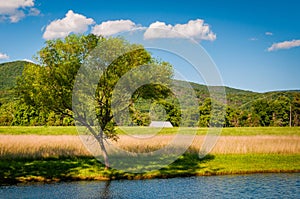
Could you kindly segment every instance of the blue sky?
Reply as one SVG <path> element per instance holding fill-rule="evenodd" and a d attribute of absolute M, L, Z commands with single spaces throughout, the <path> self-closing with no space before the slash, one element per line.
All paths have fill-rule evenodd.
<path fill-rule="evenodd" d="M 75 32 L 86 34 L 91 32 L 109 35 L 111 31 L 102 29 L 107 21 L 116 21 L 130 28 L 139 27 L 148 28 L 158 22 L 166 28 L 173 28 L 179 24 L 186 25 L 192 20 L 192 27 L 201 26 L 202 21 L 202 29 L 193 33 L 185 31 L 185 25 L 179 30 L 195 39 L 207 52 L 216 64 L 225 85 L 232 87 L 261 92 L 276 90 L 293 89 L 300 89 L 300 80 L 299 76 L 300 66 L 300 14 L 299 10 L 300 2 L 296 0 L 270 1 L 246 0 L 242 1 L 232 0 L 192 1 L 188 0 L 182 1 L 117 1 L 113 0 L 107 1 L 84 0 L 86 1 L 56 0 L 0 0 L 0 62 L 4 62 L 27 59 L 32 60 L 36 52 L 43 47 L 45 40 L 60 37 Z M 191 80 L 196 81 L 193 74 L 189 74 Z M 67 27 L 63 26 L 72 22 L 75 24 Z M 203 32 L 205 28 L 210 30 Z"/>

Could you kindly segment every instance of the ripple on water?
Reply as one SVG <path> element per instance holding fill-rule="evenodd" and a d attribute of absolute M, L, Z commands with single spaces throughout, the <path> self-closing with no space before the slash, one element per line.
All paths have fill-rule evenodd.
<path fill-rule="evenodd" d="M 119 180 L 108 182 L 71 182 L 65 183 L 43 184 L 22 185 L 14 186 L 4 186 L 0 187 L 0 198 L 41 198 L 45 199 L 60 198 L 70 198 L 74 199 L 79 198 L 163 198 L 248 198 L 300 198 L 300 173 L 295 173 L 291 174 L 285 173 L 280 174 L 264 174 L 242 175 L 213 176 L 207 177 L 197 177 L 147 180 Z"/>

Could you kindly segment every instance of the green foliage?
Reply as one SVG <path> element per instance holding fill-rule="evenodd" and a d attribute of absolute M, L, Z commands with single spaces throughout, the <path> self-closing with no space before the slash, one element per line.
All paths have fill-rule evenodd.
<path fill-rule="evenodd" d="M 17 61 L 13 62 L 9 62 L 0 64 L 0 90 L 10 89 L 14 87 L 16 84 L 16 78 L 21 75 L 24 67 L 24 66 L 29 63 L 25 61 Z"/>
<path fill-rule="evenodd" d="M 199 108 L 200 115 L 199 120 L 199 126 L 202 127 L 220 127 L 224 126 L 224 115 L 221 114 L 225 112 L 225 105 L 217 101 L 213 101 L 209 98 L 207 98 Z"/>
<path fill-rule="evenodd" d="M 40 113 L 49 113 L 47 120 L 47 124 L 52 125 L 68 125 L 72 122 L 65 117 L 72 117 L 74 111 L 74 117 L 79 124 L 87 128 L 99 144 L 105 160 L 105 164 L 108 169 L 109 165 L 108 157 L 104 143 L 104 139 L 111 139 L 116 140 L 117 136 L 114 130 L 114 116 L 112 110 L 112 97 L 114 89 L 118 82 L 126 73 L 139 66 L 153 67 L 148 77 L 152 76 L 157 79 L 170 79 L 172 75 L 171 67 L 168 63 L 155 61 L 147 51 L 142 46 L 129 43 L 123 39 L 119 38 L 105 38 L 91 34 L 89 35 L 70 35 L 63 39 L 49 40 L 46 44 L 38 53 L 36 58 L 40 65 L 29 64 L 25 67 L 22 75 L 18 80 L 17 89 L 27 107 L 22 108 L 20 115 L 16 114 L 16 119 L 24 122 L 16 125 L 34 125 L 38 122 L 31 118 L 41 118 Z M 140 97 L 157 99 L 168 95 L 168 90 L 158 84 L 147 85 L 142 88 L 137 90 L 131 97 L 130 107 L 136 99 Z M 132 73 L 133 78 L 127 84 L 131 86 L 135 84 L 137 77 L 146 77 L 138 71 Z M 118 99 L 122 100 L 127 99 L 122 90 Z M 124 106 L 119 111 L 128 107 Z M 100 128 L 94 128 L 99 125 Z"/>
<path fill-rule="evenodd" d="M 48 111 L 53 111 L 56 113 L 64 115 L 69 115 L 69 111 L 72 110 L 72 91 L 76 74 L 88 52 L 92 50 L 96 46 L 99 39 L 95 36 L 91 35 L 85 36 L 70 35 L 63 40 L 59 39 L 55 40 L 49 40 L 46 42 L 46 46 L 39 51 L 36 59 L 39 61 L 39 66 L 31 64 L 26 66 L 21 77 L 18 81 L 18 85 L 17 89 L 25 103 L 34 106 L 34 107 Z"/>
<path fill-rule="evenodd" d="M 11 125 L 14 118 L 15 108 L 14 102 L 9 102 L 7 103 L 6 103 L 1 106 L 0 107 L 0 125 L 3 126 L 9 126 Z"/>
<path fill-rule="evenodd" d="M 13 62 L 9 62 L 0 64 L 0 107 L 1 109 L 1 105 L 8 103 L 9 103 L 15 100 L 15 94 L 13 90 L 13 89 L 16 85 L 17 76 L 18 78 L 22 73 L 23 69 L 28 62 L 24 61 L 15 61 Z M 0 120 L 0 124 L 1 126 L 1 122 Z"/>
<path fill-rule="evenodd" d="M 148 52 L 140 45 L 130 44 L 121 38 L 104 38 L 91 35 L 70 35 L 64 39 L 50 40 L 46 42 L 45 46 L 35 55 L 39 65 L 23 61 L 19 61 L 0 64 L 0 125 L 48 125 L 53 126 L 64 125 L 74 125 L 72 109 L 72 93 L 75 75 L 82 64 L 103 67 L 109 65 L 102 75 L 97 88 L 96 100 L 98 104 L 96 109 L 99 123 L 107 133 L 112 130 L 115 123 L 111 111 L 111 99 L 113 90 L 122 76 L 136 67 L 142 65 L 152 66 L 158 70 L 144 77 L 138 73 L 134 74 L 136 78 L 143 78 L 165 80 L 171 79 L 173 74 L 172 67 L 166 62 L 155 61 Z M 158 84 L 145 85 L 137 89 L 130 98 L 130 103 L 126 104 L 132 118 L 122 118 L 122 122 L 117 125 L 138 125 L 147 126 L 153 120 L 168 120 L 175 126 L 203 127 L 214 126 L 236 127 L 281 126 L 300 126 L 300 91 L 288 91 L 259 93 L 225 87 L 227 103 L 215 101 L 215 112 L 211 113 L 212 105 L 207 86 L 190 83 L 195 92 L 200 108 L 180 107 L 179 103 L 166 87 Z M 182 81 L 175 80 L 174 83 L 185 102 L 190 105 L 195 100 L 190 98 Z M 93 60 L 88 64 L 86 56 L 92 52 L 100 53 L 101 59 L 98 63 Z M 225 117 L 220 114 L 223 110 L 227 110 Z M 132 81 L 127 84 L 133 86 L 137 83 Z M 157 71 L 161 73 L 161 77 L 156 77 Z M 155 114 L 151 116 L 151 106 Z M 96 46 L 101 50 L 95 51 Z M 123 95 L 124 99 L 128 96 Z"/>

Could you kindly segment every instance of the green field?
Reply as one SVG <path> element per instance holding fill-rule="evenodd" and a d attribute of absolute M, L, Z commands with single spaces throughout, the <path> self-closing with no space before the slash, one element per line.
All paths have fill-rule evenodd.
<path fill-rule="evenodd" d="M 300 172 L 300 155 L 260 155 L 256 154 L 238 155 L 220 155 L 216 156 L 210 155 L 199 161 L 197 154 L 185 154 L 173 163 L 170 165 L 159 170 L 141 174 L 125 173 L 124 172 L 111 169 L 105 170 L 103 165 L 93 158 L 89 157 L 81 157 L 65 158 L 61 159 L 57 158 L 37 159 L 26 159 L 6 160 L 0 162 L 0 184 L 13 184 L 23 182 L 46 182 L 59 181 L 82 180 L 100 180 L 123 179 L 140 179 L 163 178 L 189 176 L 212 175 L 240 174 L 282 172 Z"/>
<path fill-rule="evenodd" d="M 34 181 L 35 182 L 65 181 L 74 180 L 99 180 L 122 179 L 141 179 L 162 178 L 186 176 L 209 175 L 242 174 L 273 172 L 300 172 L 300 160 L 299 145 L 300 127 L 289 128 L 285 127 L 223 128 L 219 142 L 215 147 L 216 151 L 207 156 L 203 159 L 199 159 L 197 154 L 192 150 L 179 157 L 175 162 L 168 166 L 156 171 L 138 174 L 126 173 L 112 169 L 105 170 L 103 165 L 90 155 L 86 151 L 77 135 L 76 127 L 0 127 L 0 185 Z M 143 127 L 123 127 L 116 131 L 121 135 L 125 133 L 120 130 L 122 129 L 131 134 L 148 134 L 159 129 Z M 189 134 L 193 131 L 196 130 L 198 135 L 206 135 L 208 128 L 202 128 L 196 129 L 191 128 L 182 128 L 184 133 Z M 177 133 L 178 128 L 167 128 L 162 130 L 159 134 L 166 138 L 170 135 Z M 158 137 L 156 141 L 142 145 L 144 147 L 153 147 L 156 145 L 163 147 L 160 136 L 156 136 Z M 131 147 L 135 147 L 132 142 L 122 140 L 124 144 Z M 248 152 L 243 151 L 248 147 Z M 230 153 L 225 151 L 231 149 Z"/>
<path fill-rule="evenodd" d="M 9 127 L 3 126 L 0 129 L 0 134 L 19 135 L 25 135 L 29 134 L 40 135 L 78 135 L 76 127 L 72 126 L 63 127 L 61 126 L 56 127 L 54 126 L 48 127 L 50 126 L 37 126 L 31 127 L 33 126 L 27 127 L 13 126 Z M 221 135 L 228 136 L 228 135 L 235 136 L 239 136 L 244 135 L 242 136 L 259 135 L 300 135 L 300 127 L 291 127 L 293 128 L 287 127 L 239 127 L 235 128 L 223 128 L 221 131 Z M 162 135 L 175 134 L 177 133 L 179 128 L 166 128 L 162 129 L 143 127 L 121 127 L 122 131 L 117 127 L 117 133 L 121 135 L 126 133 L 135 134 L 150 134 L 154 132 L 158 132 Z M 208 128 L 194 128 L 182 127 L 179 132 L 189 134 L 196 132 L 198 136 L 199 135 L 203 135 L 207 134 Z"/>

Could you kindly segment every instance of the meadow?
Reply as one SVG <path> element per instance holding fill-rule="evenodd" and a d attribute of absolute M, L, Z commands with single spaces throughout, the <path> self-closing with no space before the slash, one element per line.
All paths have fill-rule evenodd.
<path fill-rule="evenodd" d="M 199 159 L 197 153 L 204 140 L 207 129 L 203 128 L 197 129 L 197 134 L 187 152 L 181 156 L 172 164 L 159 170 L 141 174 L 124 173 L 113 169 L 105 170 L 103 165 L 92 156 L 80 140 L 75 127 L 0 127 L 0 184 L 34 181 L 86 180 L 129 179 L 143 179 L 148 178 L 205 175 L 275 172 L 300 172 L 300 128 L 277 128 L 273 127 L 261 128 L 224 128 L 215 146 L 209 154 L 203 159 Z M 139 129 L 132 127 L 128 127 L 130 134 L 139 132 L 137 139 L 132 136 L 126 136 L 122 129 L 117 129 L 119 136 L 119 142 L 113 143 L 128 151 L 141 152 L 151 152 L 166 146 L 174 137 L 176 133 L 176 128 L 163 129 L 157 136 L 150 136 L 151 132 L 148 127 Z M 188 131 L 186 136 L 190 136 Z"/>
<path fill-rule="evenodd" d="M 6 134 L 13 135 L 26 135 L 30 134 L 41 135 L 79 135 L 75 126 L 0 126 L 0 135 Z M 222 129 L 221 135 L 227 136 L 230 135 L 234 136 L 247 135 L 251 136 L 258 135 L 296 135 L 300 136 L 300 127 L 291 127 L 293 128 L 287 127 L 233 127 L 227 128 Z M 119 135 L 125 134 L 125 132 L 129 132 L 131 134 L 147 134 L 152 133 L 153 129 L 146 127 L 123 127 L 115 129 Z M 200 128 L 180 127 L 181 130 L 187 134 L 195 133 L 193 132 L 196 131 L 197 135 L 206 135 L 208 128 Z M 179 128 L 171 128 L 157 129 L 160 130 L 158 134 L 164 135 L 169 134 L 176 134 Z"/>

